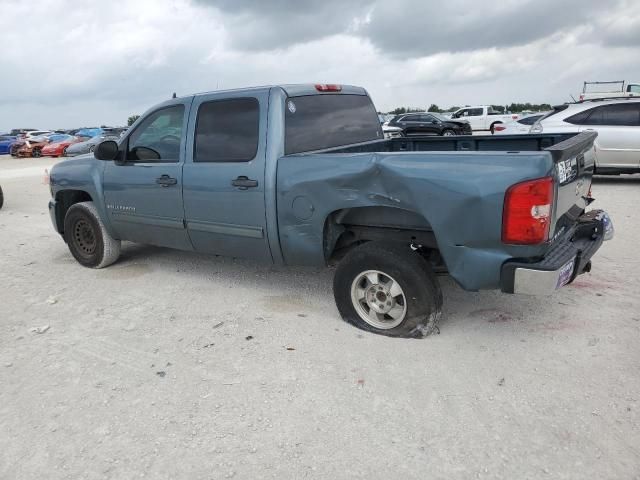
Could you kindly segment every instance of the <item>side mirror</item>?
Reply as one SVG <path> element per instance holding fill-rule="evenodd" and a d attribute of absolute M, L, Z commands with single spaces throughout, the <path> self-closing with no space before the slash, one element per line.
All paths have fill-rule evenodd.
<path fill-rule="evenodd" d="M 110 161 L 115 160 L 118 154 L 118 144 L 114 141 L 110 140 L 106 140 L 98 144 L 94 151 L 94 157 L 99 160 Z"/>

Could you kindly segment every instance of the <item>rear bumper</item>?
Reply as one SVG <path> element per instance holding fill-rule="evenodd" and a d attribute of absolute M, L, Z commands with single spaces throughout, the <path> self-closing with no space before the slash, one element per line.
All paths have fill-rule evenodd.
<path fill-rule="evenodd" d="M 564 236 L 562 241 L 554 245 L 541 260 L 531 262 L 526 259 L 516 259 L 505 262 L 502 267 L 501 274 L 501 288 L 503 292 L 533 295 L 549 295 L 563 286 L 572 282 L 577 276 L 590 270 L 592 257 L 600 247 L 603 241 L 608 240 L 613 237 L 613 226 L 606 212 L 596 209 L 581 216 L 570 233 Z"/>

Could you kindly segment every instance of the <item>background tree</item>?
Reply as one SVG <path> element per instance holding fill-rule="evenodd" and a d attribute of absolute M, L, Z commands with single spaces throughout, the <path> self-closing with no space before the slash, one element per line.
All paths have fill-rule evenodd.
<path fill-rule="evenodd" d="M 128 117 L 127 125 L 130 126 L 141 116 L 139 115 L 133 115 Z"/>
<path fill-rule="evenodd" d="M 424 108 L 414 107 L 398 107 L 393 110 L 389 112 L 389 113 L 397 115 L 406 113 L 423 112 L 425 111 Z"/>
<path fill-rule="evenodd" d="M 442 113 L 442 110 L 435 104 L 431 104 L 427 110 L 429 112 Z"/>

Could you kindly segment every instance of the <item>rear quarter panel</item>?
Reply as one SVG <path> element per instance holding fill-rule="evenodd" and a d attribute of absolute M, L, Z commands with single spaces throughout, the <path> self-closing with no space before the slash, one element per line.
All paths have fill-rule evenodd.
<path fill-rule="evenodd" d="M 502 214 L 504 195 L 508 186 L 525 180 L 554 174 L 553 160 L 548 152 L 511 153 L 507 152 L 403 152 L 397 153 L 307 154 L 284 156 L 278 160 L 277 183 L 278 225 L 283 256 L 286 264 L 324 265 L 323 232 L 326 218 L 333 212 L 340 209 L 369 206 L 384 206 L 407 210 L 419 214 L 431 225 L 450 274 L 465 289 L 495 288 L 499 285 L 501 264 L 507 259 L 516 256 L 534 256 L 544 252 L 544 246 L 528 247 L 507 246 L 501 243 Z"/>

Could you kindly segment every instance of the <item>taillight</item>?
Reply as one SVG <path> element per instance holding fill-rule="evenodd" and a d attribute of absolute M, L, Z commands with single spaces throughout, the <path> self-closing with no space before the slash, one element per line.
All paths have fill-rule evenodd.
<path fill-rule="evenodd" d="M 554 185 L 552 177 L 546 177 L 540 179 L 519 183 L 512 186 L 507 190 L 504 203 L 502 233 L 502 242 L 507 244 L 528 245 L 540 244 L 548 240 L 554 191 Z"/>
<path fill-rule="evenodd" d="M 342 89 L 341 85 L 333 84 L 316 84 L 315 86 L 316 90 L 320 91 L 321 92 L 340 92 Z"/>
<path fill-rule="evenodd" d="M 494 128 L 495 131 L 502 131 L 506 130 L 506 127 L 501 125 L 495 125 Z"/>

